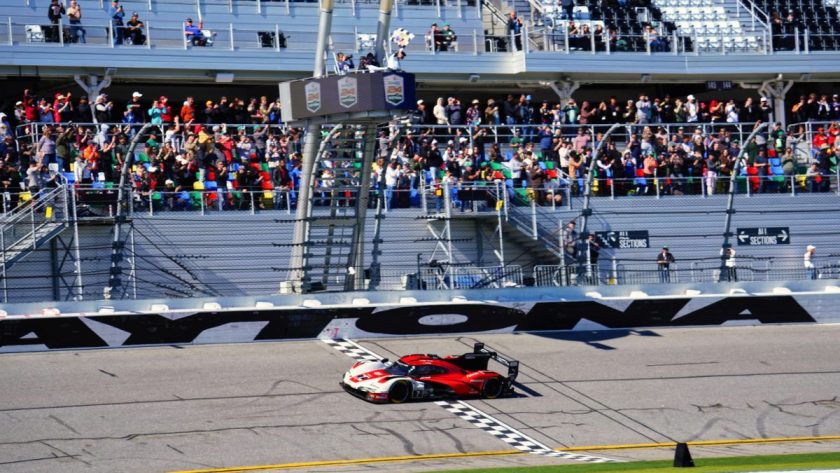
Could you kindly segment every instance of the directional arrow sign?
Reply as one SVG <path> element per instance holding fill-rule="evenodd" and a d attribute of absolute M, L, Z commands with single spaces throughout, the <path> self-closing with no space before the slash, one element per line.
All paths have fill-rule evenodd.
<path fill-rule="evenodd" d="M 739 246 L 764 246 L 771 245 L 790 244 L 790 234 L 789 227 L 758 227 L 754 228 L 737 228 L 737 241 Z"/>

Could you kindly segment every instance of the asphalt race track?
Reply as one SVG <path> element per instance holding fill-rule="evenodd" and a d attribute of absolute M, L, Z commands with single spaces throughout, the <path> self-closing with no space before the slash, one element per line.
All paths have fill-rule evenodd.
<path fill-rule="evenodd" d="M 145 473 L 361 458 L 511 450 L 508 445 L 431 402 L 376 406 L 348 395 L 336 384 L 353 360 L 322 342 L 307 341 L 230 345 L 142 348 L 0 355 L 0 472 L 102 472 Z M 417 352 L 448 354 L 469 351 L 475 338 L 487 343 L 488 347 L 521 361 L 521 397 L 488 401 L 472 400 L 468 403 L 551 448 L 705 440 L 840 435 L 840 326 L 794 325 L 530 334 L 364 340 L 358 343 L 377 354 L 390 357 Z M 492 465 L 543 464 L 567 460 L 523 454 L 453 458 L 413 462 L 330 466 L 316 471 L 402 471 Z M 762 447 L 761 453 L 836 450 L 840 442 L 783 443 L 770 447 L 731 446 L 706 449 L 703 454 L 742 454 Z M 668 449 L 591 451 L 613 459 L 669 458 Z"/>

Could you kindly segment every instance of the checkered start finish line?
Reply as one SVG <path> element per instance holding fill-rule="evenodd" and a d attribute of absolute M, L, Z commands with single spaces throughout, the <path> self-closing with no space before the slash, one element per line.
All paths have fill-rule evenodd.
<path fill-rule="evenodd" d="M 483 412 L 463 401 L 456 401 L 442 400 L 435 403 L 462 419 L 505 442 L 512 447 L 523 452 L 543 456 L 593 463 L 619 462 L 616 460 L 608 458 L 554 450 Z M 322 339 L 327 344 L 356 361 L 377 361 L 383 358 L 352 340 L 344 339 Z"/>

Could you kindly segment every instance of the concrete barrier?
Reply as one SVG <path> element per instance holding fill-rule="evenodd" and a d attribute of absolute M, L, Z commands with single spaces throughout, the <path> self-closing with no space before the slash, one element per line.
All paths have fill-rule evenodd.
<path fill-rule="evenodd" d="M 343 293 L 204 299 L 97 301 L 7 305 L 0 312 L 0 352 L 186 344 L 229 343 L 293 339 L 378 337 L 444 334 L 566 330 L 589 330 L 778 323 L 840 323 L 840 289 L 831 281 L 796 281 L 780 287 L 778 283 L 712 284 L 704 285 L 655 285 L 644 287 L 610 286 L 583 288 L 520 288 L 489 290 Z"/>

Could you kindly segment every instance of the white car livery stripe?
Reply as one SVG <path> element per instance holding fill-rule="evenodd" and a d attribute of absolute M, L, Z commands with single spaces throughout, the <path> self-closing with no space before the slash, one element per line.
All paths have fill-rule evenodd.
<path fill-rule="evenodd" d="M 442 400 L 435 403 L 448 411 L 502 440 L 514 448 L 527 453 L 544 456 L 594 463 L 618 462 L 618 460 L 602 457 L 554 450 L 463 401 L 452 401 Z M 357 361 L 377 361 L 383 358 L 352 340 L 346 339 L 322 339 L 322 341 Z"/>

